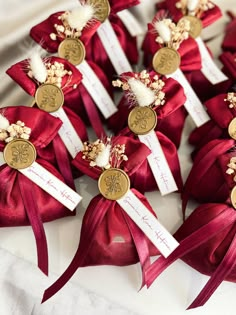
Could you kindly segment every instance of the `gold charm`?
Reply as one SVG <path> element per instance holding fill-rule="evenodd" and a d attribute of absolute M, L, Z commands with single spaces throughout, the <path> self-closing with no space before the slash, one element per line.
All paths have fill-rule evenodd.
<path fill-rule="evenodd" d="M 43 110 L 50 113 L 53 112 L 57 111 L 64 103 L 64 95 L 61 89 L 55 85 L 53 84 L 42 84 L 44 85 L 40 85 L 36 91 L 35 96 L 35 101 L 38 107 Z"/>
<path fill-rule="evenodd" d="M 232 205 L 236 210 L 236 186 L 232 189 L 230 197 Z"/>
<path fill-rule="evenodd" d="M 5 146 L 3 153 L 4 159 L 7 164 L 12 168 L 17 169 L 23 169 L 28 167 L 33 164 L 33 163 L 36 159 L 36 150 L 33 144 L 27 140 L 21 139 L 14 139 Z"/>
<path fill-rule="evenodd" d="M 95 15 L 98 20 L 102 23 L 107 19 L 110 13 L 110 5 L 108 0 L 89 0 L 88 3 L 89 4 L 95 9 Z"/>
<path fill-rule="evenodd" d="M 235 140 L 236 140 L 236 118 L 233 118 L 228 127 L 228 132 L 231 138 Z"/>
<path fill-rule="evenodd" d="M 98 182 L 98 187 L 100 192 L 106 199 L 113 200 L 117 200 L 123 197 L 128 191 L 130 187 L 130 181 L 128 176 L 123 170 L 114 168 L 112 168 L 105 170 L 100 176 Z"/>
<path fill-rule="evenodd" d="M 194 16 L 187 15 L 182 18 L 181 18 L 179 22 L 182 20 L 186 20 L 190 22 L 190 29 L 189 33 L 191 37 L 195 39 L 196 38 L 201 34 L 203 28 L 202 21 L 198 18 Z"/>
<path fill-rule="evenodd" d="M 63 58 L 67 60 L 74 65 L 78 65 L 84 61 L 86 53 L 84 45 L 79 39 L 71 38 L 67 38 L 61 42 L 59 46 L 58 51 L 59 57 Z"/>
<path fill-rule="evenodd" d="M 129 128 L 134 134 L 139 135 L 143 135 L 147 134 L 155 128 L 157 123 L 157 117 L 155 111 L 150 108 L 151 107 L 146 107 L 136 106 L 130 113 L 128 117 L 128 124 Z"/>
<path fill-rule="evenodd" d="M 175 50 L 171 48 L 165 47 L 163 47 L 156 52 L 153 58 L 153 66 L 154 70 L 160 74 L 165 75 L 171 74 L 175 72 L 179 67 L 181 61 L 179 53 Z"/>

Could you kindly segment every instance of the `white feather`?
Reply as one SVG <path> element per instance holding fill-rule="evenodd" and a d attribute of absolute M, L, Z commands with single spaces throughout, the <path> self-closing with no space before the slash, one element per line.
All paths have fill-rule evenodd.
<path fill-rule="evenodd" d="M 68 22 L 71 28 L 81 30 L 85 27 L 88 22 L 89 21 L 93 18 L 94 14 L 94 8 L 90 5 L 83 5 L 69 12 L 68 18 Z"/>
<path fill-rule="evenodd" d="M 131 90 L 135 97 L 139 106 L 148 106 L 152 104 L 155 100 L 155 93 L 143 83 L 140 81 L 133 78 L 128 80 L 128 83 L 131 89 Z"/>
<path fill-rule="evenodd" d="M 6 130 L 9 126 L 10 124 L 7 118 L 0 114 L 0 129 Z"/>
<path fill-rule="evenodd" d="M 95 161 L 96 165 L 102 168 L 107 166 L 108 165 L 110 161 L 109 162 L 110 157 L 111 145 L 109 144 L 107 145 L 105 145 L 103 149 L 98 155 Z"/>
<path fill-rule="evenodd" d="M 164 21 L 156 21 L 154 24 L 154 26 L 159 35 L 165 43 L 167 43 L 171 41 L 171 32 L 170 28 L 166 25 Z"/>
<path fill-rule="evenodd" d="M 197 7 L 199 3 L 199 0 L 188 0 L 187 5 L 188 10 L 190 11 L 194 11 Z"/>
<path fill-rule="evenodd" d="M 46 81 L 47 77 L 47 70 L 42 59 L 40 55 L 37 51 L 33 51 L 29 59 L 29 63 L 33 76 L 38 82 L 43 83 Z"/>

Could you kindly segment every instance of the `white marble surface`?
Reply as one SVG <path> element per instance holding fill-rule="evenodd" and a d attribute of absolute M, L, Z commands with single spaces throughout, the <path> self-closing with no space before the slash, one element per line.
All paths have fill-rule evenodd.
<path fill-rule="evenodd" d="M 130 310 L 141 315 L 181 315 L 185 314 L 185 309 L 196 296 L 208 278 L 200 274 L 179 260 L 163 274 L 159 278 L 149 290 L 144 289 L 139 292 L 141 278 L 140 267 L 136 265 L 125 267 L 106 266 L 83 268 L 76 272 L 69 284 L 54 297 L 42 306 L 38 304 L 40 297 L 47 285 L 55 280 L 54 276 L 47 279 L 39 272 L 35 266 L 28 266 L 27 261 L 36 264 L 36 251 L 34 237 L 30 227 L 0 229 L 0 246 L 16 256 L 23 258 L 27 262 L 21 261 L 16 263 L 14 257 L 8 255 L 8 260 L 3 258 L 4 252 L 0 252 L 1 284 L 0 310 L 4 310 L 1 306 L 8 305 L 7 312 L 1 314 L 8 315 L 49 314 L 79 314 L 83 315 L 114 314 L 129 314 L 129 312 L 117 308 L 117 313 L 109 309 L 110 301 L 104 302 L 105 308 L 99 313 L 96 307 L 85 313 L 91 300 L 87 300 L 87 293 L 83 290 L 87 289 L 107 298 Z M 24 0 L 0 0 L 0 83 L 0 106 L 28 104 L 29 98 L 4 72 L 10 65 L 24 58 L 28 45 L 27 35 L 30 28 L 53 12 L 76 5 L 76 0 L 42 0 L 38 1 Z M 84 212 L 90 200 L 97 192 L 96 182 L 82 176 L 77 182 L 78 191 L 84 198 L 78 209 L 78 215 L 74 218 L 67 218 L 44 224 L 49 247 L 50 269 L 51 273 L 61 274 L 70 262 L 78 246 L 81 223 Z M 235 314 L 236 302 L 236 284 L 224 282 L 204 307 L 187 312 L 194 315 L 200 314 L 215 315 L 221 314 L 230 315 Z M 146 194 L 161 222 L 173 233 L 181 223 L 180 199 L 178 195 L 174 194 L 161 198 L 158 192 Z M 181 162 L 183 176 L 185 179 L 191 166 L 189 155 L 191 148 L 186 144 L 187 135 L 194 126 L 189 118 L 186 123 L 179 154 Z M 219 45 L 222 39 L 223 28 L 227 19 L 225 15 L 215 26 L 204 32 L 204 37 L 210 37 L 212 33 L 220 35 L 210 44 L 216 58 L 220 52 Z M 20 308 L 14 310 L 15 296 L 20 300 L 19 305 L 27 301 L 25 292 L 9 290 L 9 283 L 14 283 L 15 275 L 21 284 L 20 290 L 28 289 L 28 296 L 33 298 L 33 302 L 36 306 L 30 310 L 31 304 L 26 312 Z M 134 10 L 144 24 L 151 17 L 155 0 L 143 0 L 139 8 Z M 236 8 L 235 0 L 217 0 L 216 3 L 222 6 L 223 10 Z M 82 303 L 85 307 L 82 311 L 75 302 L 76 296 L 83 292 Z M 35 270 L 35 285 L 37 293 L 32 288 L 33 284 L 28 281 Z M 15 266 L 15 273 L 5 265 L 9 260 L 13 261 Z M 96 306 L 96 296 L 92 294 L 94 302 Z M 194 207 L 190 205 L 189 210 Z M 70 291 L 72 285 L 74 290 Z"/>

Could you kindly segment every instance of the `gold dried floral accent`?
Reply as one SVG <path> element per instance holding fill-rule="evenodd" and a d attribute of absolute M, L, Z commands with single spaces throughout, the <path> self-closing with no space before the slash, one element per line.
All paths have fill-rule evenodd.
<path fill-rule="evenodd" d="M 46 68 L 47 76 L 47 77 L 44 83 L 47 84 L 53 84 L 57 86 L 58 88 L 62 88 L 62 81 L 65 76 L 68 76 L 68 79 L 66 85 L 66 87 L 71 80 L 72 72 L 73 71 L 69 71 L 64 68 L 64 64 L 57 61 L 56 61 L 52 63 L 50 62 L 45 62 L 44 64 Z M 30 69 L 27 74 L 30 78 L 34 79 L 34 76 L 32 70 Z M 77 86 L 76 84 L 72 86 L 74 89 L 78 87 Z"/>
<path fill-rule="evenodd" d="M 165 87 L 165 83 L 163 80 L 159 79 L 158 75 L 154 75 L 152 78 L 150 75 L 146 70 L 144 70 L 139 73 L 135 73 L 134 79 L 138 80 L 144 84 L 145 86 L 153 91 L 155 95 L 155 100 L 149 107 L 163 106 L 165 103 L 165 94 L 163 91 L 164 85 Z M 112 81 L 113 86 L 116 87 L 122 88 L 122 90 L 126 92 L 129 99 L 130 106 L 137 105 L 137 104 L 132 93 L 130 86 L 127 80 L 131 78 L 121 78 L 123 79 L 118 79 L 114 81 Z"/>
<path fill-rule="evenodd" d="M 164 48 L 164 46 L 178 50 L 181 44 L 184 40 L 188 39 L 189 35 L 190 27 L 190 22 L 187 20 L 181 20 L 176 24 L 170 19 L 164 19 L 160 22 L 163 22 L 170 30 L 170 40 L 166 43 L 160 33 L 158 35 L 156 38 L 156 42 L 163 46 Z M 155 22 L 154 23 L 154 28 L 156 23 L 160 23 L 157 21 Z"/>
<path fill-rule="evenodd" d="M 195 8 L 192 10 L 188 8 L 190 3 L 190 1 L 188 0 L 181 0 L 176 3 L 176 7 L 182 11 L 183 15 L 191 15 L 200 18 L 203 13 L 204 12 L 215 7 L 214 3 L 213 3 L 209 0 L 199 0 Z"/>
<path fill-rule="evenodd" d="M 0 129 L 0 140 L 5 142 L 8 143 L 15 139 L 21 139 L 28 140 L 30 136 L 31 132 L 31 128 L 25 126 L 25 123 L 21 121 L 18 121 L 14 124 L 12 124 L 7 127 L 7 129 Z"/>
<path fill-rule="evenodd" d="M 227 94 L 227 98 L 225 99 L 223 100 L 225 101 L 227 101 L 231 104 L 229 104 L 229 108 L 236 108 L 236 94 L 232 92 L 231 92 Z"/>
<path fill-rule="evenodd" d="M 119 145 L 120 144 L 114 145 L 112 145 L 112 143 L 111 138 L 106 138 L 106 142 L 100 139 L 99 139 L 94 142 L 88 143 L 90 142 L 85 142 L 84 145 L 82 152 L 83 153 L 82 158 L 87 160 L 90 161 L 90 166 L 93 167 L 100 167 L 103 169 L 115 168 L 119 168 L 120 167 L 122 162 L 128 160 L 127 154 L 126 156 L 125 153 L 125 144 Z"/>
<path fill-rule="evenodd" d="M 226 174 L 233 176 L 231 175 L 235 176 L 233 177 L 233 181 L 236 182 L 236 157 L 232 157 L 230 160 L 230 162 L 231 163 L 227 164 L 228 168 L 226 171 Z"/>

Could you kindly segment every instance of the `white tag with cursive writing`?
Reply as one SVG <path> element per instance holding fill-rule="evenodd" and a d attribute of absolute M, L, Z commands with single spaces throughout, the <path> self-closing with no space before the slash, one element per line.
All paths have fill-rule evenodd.
<path fill-rule="evenodd" d="M 153 174 L 156 181 L 161 194 L 161 195 L 165 195 L 178 190 L 176 183 L 166 159 L 164 153 L 162 149 L 159 141 L 154 131 L 152 131 L 145 135 L 140 135 L 138 136 L 141 142 L 145 144 L 152 152 L 147 158 Z"/>
<path fill-rule="evenodd" d="M 117 202 L 144 233 L 149 239 L 152 242 L 165 258 L 167 257 L 178 247 L 179 243 L 175 239 L 160 223 L 157 219 L 145 206 L 134 194 L 130 189 L 126 194 L 126 195 L 119 199 Z"/>
<path fill-rule="evenodd" d="M 5 160 L 3 156 L 3 152 L 0 152 L 0 166 L 6 163 Z"/>
<path fill-rule="evenodd" d="M 217 66 L 210 55 L 204 43 L 200 37 L 198 37 L 197 36 L 196 41 L 198 45 L 202 61 L 202 67 L 201 71 L 208 80 L 214 85 L 223 81 L 228 80 L 228 78 Z"/>
<path fill-rule="evenodd" d="M 106 119 L 113 115 L 113 114 L 118 111 L 113 101 L 104 86 L 99 79 L 92 69 L 86 61 L 84 61 L 79 65 L 77 67 L 82 74 L 83 78 L 82 82 L 86 89 L 93 99 L 99 109 L 103 115 Z"/>
<path fill-rule="evenodd" d="M 51 113 L 53 116 L 61 119 L 63 123 L 61 127 L 58 132 L 67 149 L 72 157 L 73 159 L 83 148 L 83 144 L 80 138 L 74 128 L 68 117 L 62 107 L 58 111 Z"/>
<path fill-rule="evenodd" d="M 194 91 L 189 83 L 180 69 L 178 69 L 173 73 L 167 77 L 171 77 L 181 84 L 184 89 L 184 90 L 186 97 L 186 101 L 184 105 L 186 109 L 192 118 L 197 127 L 199 127 L 205 123 L 210 120 L 210 118 L 202 104 L 200 100 Z"/>
<path fill-rule="evenodd" d="M 33 182 L 61 203 L 70 210 L 73 211 L 81 200 L 82 198 L 81 196 L 52 174 L 39 164 L 35 161 L 31 166 L 24 169 L 20 169 L 18 170 Z"/>
<path fill-rule="evenodd" d="M 131 66 L 125 54 L 115 33 L 109 20 L 107 19 L 104 23 L 103 22 L 99 28 L 98 27 L 97 33 L 108 55 L 110 60 L 114 67 L 118 75 L 124 72 L 131 72 L 133 71 Z"/>
<path fill-rule="evenodd" d="M 117 13 L 117 14 L 129 32 L 131 36 L 135 37 L 139 35 L 141 35 L 145 33 L 145 31 L 142 27 L 138 20 L 136 18 L 129 10 L 126 9 L 118 12 Z"/>

